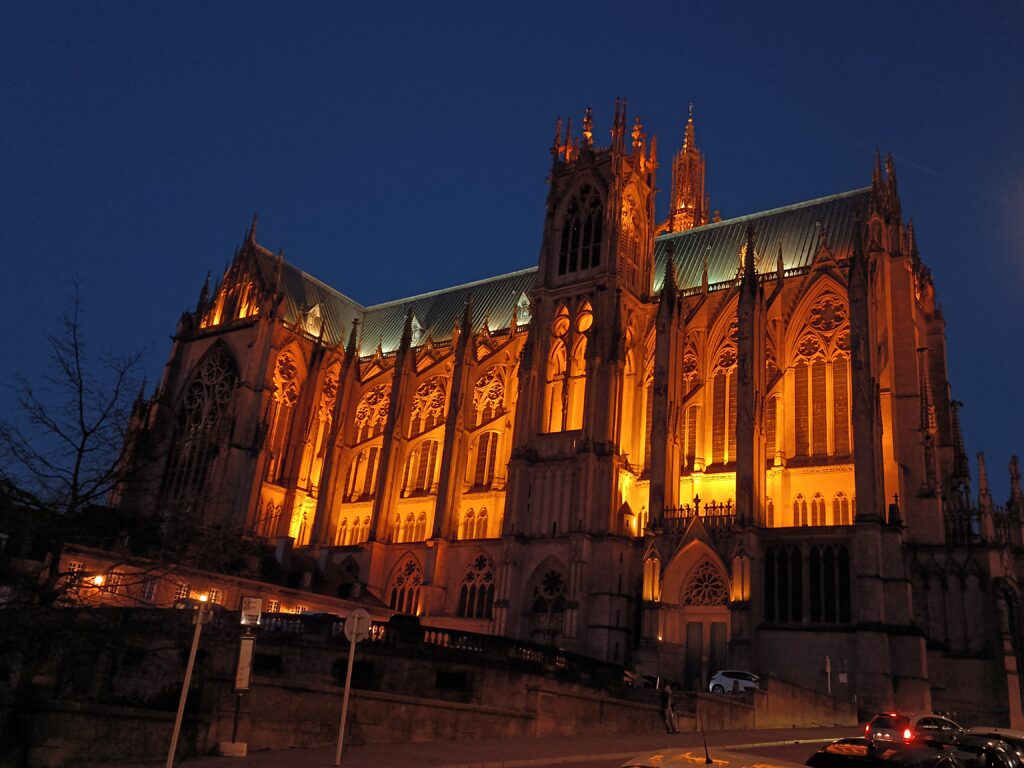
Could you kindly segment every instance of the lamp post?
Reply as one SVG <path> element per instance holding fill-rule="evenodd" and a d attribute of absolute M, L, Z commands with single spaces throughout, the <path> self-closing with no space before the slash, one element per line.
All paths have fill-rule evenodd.
<path fill-rule="evenodd" d="M 182 689 L 166 763 L 166 768 L 172 768 L 173 764 L 186 701 L 203 624 L 210 618 L 207 609 L 208 596 L 204 594 L 199 596 L 200 606 L 193 620 L 195 628 Z"/>

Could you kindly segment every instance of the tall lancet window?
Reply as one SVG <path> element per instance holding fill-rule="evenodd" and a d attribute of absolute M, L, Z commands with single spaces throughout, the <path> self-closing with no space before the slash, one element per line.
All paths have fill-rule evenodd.
<path fill-rule="evenodd" d="M 283 482 L 287 466 L 290 443 L 289 439 L 300 388 L 297 366 L 290 352 L 283 352 L 277 359 L 274 377 L 275 390 L 273 394 L 268 433 L 269 459 L 267 465 L 267 480 L 276 483 Z"/>
<path fill-rule="evenodd" d="M 736 455 L 735 439 L 736 427 L 736 349 L 729 344 L 719 352 L 715 371 L 712 378 L 712 463 L 719 464 L 735 461 Z"/>
<path fill-rule="evenodd" d="M 563 223 L 560 242 L 558 265 L 558 274 L 563 275 L 589 269 L 600 265 L 603 222 L 602 206 L 600 196 L 591 186 L 584 185 L 569 203 Z"/>
<path fill-rule="evenodd" d="M 836 295 L 826 292 L 810 309 L 805 330 L 796 345 L 793 365 L 795 429 L 795 455 L 821 457 L 829 455 L 849 455 L 852 450 L 850 405 L 849 333 L 845 303 Z"/>
<path fill-rule="evenodd" d="M 217 344 L 203 358 L 183 392 L 175 422 L 175 428 L 162 485 L 165 498 L 182 500 L 198 496 L 204 489 L 210 467 L 227 435 L 230 424 L 229 411 L 238 376 L 234 361 L 223 345 Z"/>

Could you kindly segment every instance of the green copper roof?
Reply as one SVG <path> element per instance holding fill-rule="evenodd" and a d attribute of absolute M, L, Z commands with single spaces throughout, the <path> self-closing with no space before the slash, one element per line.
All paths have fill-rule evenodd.
<path fill-rule="evenodd" d="M 740 266 L 740 251 L 746 240 L 748 225 L 752 225 L 755 233 L 755 262 L 759 273 L 776 272 L 777 258 L 781 248 L 785 270 L 809 266 L 818 248 L 821 233 L 825 232 L 825 242 L 837 258 L 846 258 L 852 245 L 853 220 L 856 209 L 866 214 L 871 189 L 865 188 L 707 225 L 680 233 L 664 235 L 658 238 L 655 245 L 655 293 L 660 292 L 664 278 L 668 243 L 672 242 L 678 283 L 682 290 L 701 286 L 703 267 L 707 264 L 709 285 L 736 279 Z"/>
<path fill-rule="evenodd" d="M 869 187 L 658 237 L 655 244 L 655 294 L 662 289 L 669 241 L 673 244 L 678 283 L 683 290 L 701 286 L 703 264 L 707 263 L 709 285 L 735 280 L 740 266 L 740 249 L 745 242 L 748 225 L 754 225 L 756 265 L 760 273 L 775 273 L 780 248 L 786 270 L 810 266 L 824 231 L 825 244 L 839 260 L 849 257 L 855 210 L 866 212 L 870 195 Z M 449 288 L 366 307 L 285 262 L 280 276 L 285 290 L 285 319 L 290 323 L 302 323 L 312 308 L 318 306 L 326 343 L 339 345 L 346 342 L 353 318 L 361 321 L 359 336 L 361 354 L 371 354 L 379 342 L 386 354 L 398 348 L 407 311 L 411 309 L 414 319 L 414 345 L 422 344 L 429 336 L 436 342 L 448 341 L 470 294 L 474 298 L 474 330 L 479 330 L 486 319 L 491 332 L 509 328 L 514 309 L 531 290 L 536 278 L 536 267 Z M 272 255 L 265 251 L 264 270 L 272 271 Z M 521 312 L 517 323 L 524 326 L 529 319 Z"/>

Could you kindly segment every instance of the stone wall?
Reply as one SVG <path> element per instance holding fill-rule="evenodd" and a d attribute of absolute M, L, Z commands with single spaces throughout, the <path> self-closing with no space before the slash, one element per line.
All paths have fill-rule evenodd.
<path fill-rule="evenodd" d="M 349 743 L 424 741 L 594 733 L 655 733 L 663 730 L 657 691 L 623 686 L 622 668 L 566 654 L 558 649 L 489 636 L 440 632 L 403 619 L 374 627 L 373 639 L 357 645 L 347 730 Z M 117 621 L 103 644 L 85 643 L 81 632 L 68 647 L 52 648 L 48 669 L 33 677 L 32 701 L 16 716 L 25 723 L 29 765 L 51 768 L 104 761 L 157 759 L 166 754 L 191 628 L 186 612 L 109 612 Z M 336 739 L 348 645 L 342 634 L 342 622 L 332 617 L 288 618 L 266 624 L 257 639 L 251 690 L 240 697 L 232 690 L 239 631 L 236 617 L 227 614 L 204 629 L 178 755 L 209 753 L 220 741 L 245 741 L 251 750 L 327 745 Z M 696 729 L 698 712 L 706 730 L 856 722 L 852 705 L 772 680 L 766 690 L 745 696 L 684 695 L 679 698 L 680 729 Z M 68 611 L 69 621 L 103 622 Z"/>

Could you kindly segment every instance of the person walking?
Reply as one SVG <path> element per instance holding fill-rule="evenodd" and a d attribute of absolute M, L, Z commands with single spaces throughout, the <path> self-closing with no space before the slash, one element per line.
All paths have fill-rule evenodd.
<path fill-rule="evenodd" d="M 668 733 L 679 733 L 672 689 L 669 684 L 665 684 L 662 689 L 661 694 L 661 703 L 665 725 Z"/>

